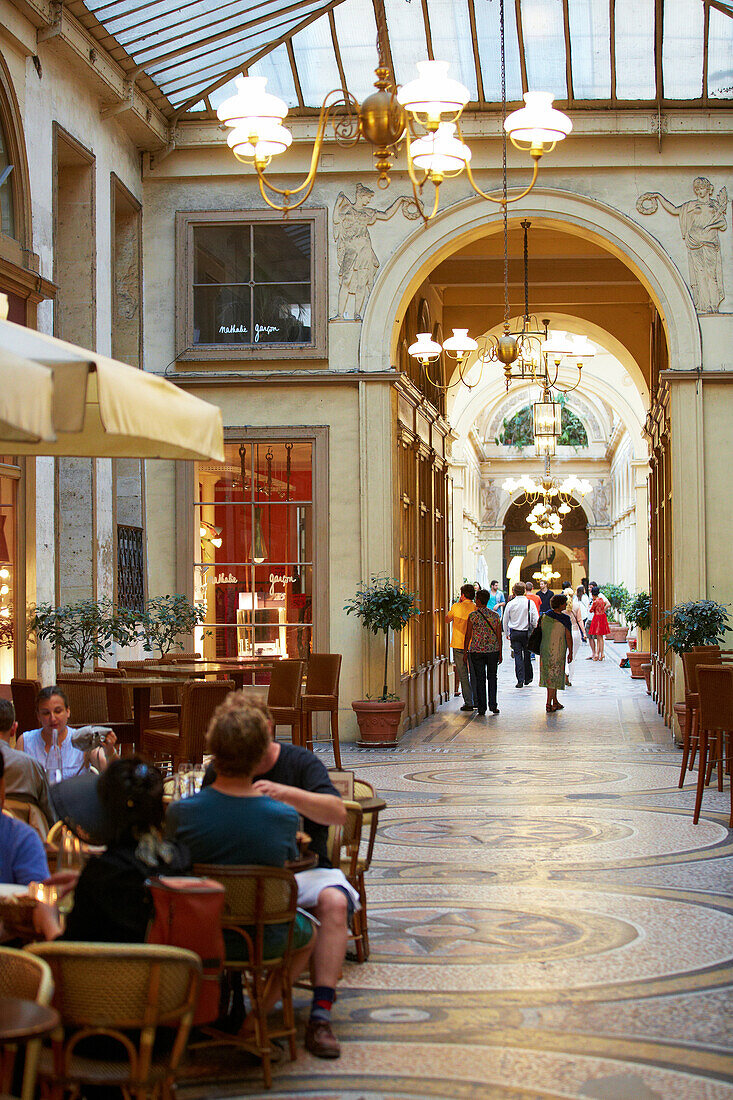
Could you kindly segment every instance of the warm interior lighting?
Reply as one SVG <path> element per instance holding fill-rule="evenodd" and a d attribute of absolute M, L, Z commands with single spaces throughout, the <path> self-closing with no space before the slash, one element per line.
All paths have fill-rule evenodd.
<path fill-rule="evenodd" d="M 418 77 L 404 85 L 397 94 L 397 100 L 414 119 L 418 123 L 430 129 L 437 129 L 440 123 L 453 122 L 458 118 L 470 99 L 470 92 L 464 85 L 448 76 L 449 63 L 438 60 L 425 60 L 417 63 Z"/>
<path fill-rule="evenodd" d="M 471 149 L 455 136 L 456 128 L 455 123 L 441 122 L 436 131 L 416 140 L 411 146 L 410 151 L 413 164 L 420 170 L 425 172 L 432 182 L 438 182 L 445 178 L 458 175 L 465 167 L 471 159 Z"/>
<path fill-rule="evenodd" d="M 417 333 L 416 341 L 408 349 L 408 353 L 415 358 L 424 366 L 437 361 L 440 357 L 443 350 L 442 345 L 433 340 L 430 333 Z"/>
<path fill-rule="evenodd" d="M 557 142 L 564 139 L 572 130 L 572 122 L 567 116 L 553 107 L 553 94 L 541 91 L 527 91 L 523 97 L 526 106 L 511 113 L 504 122 L 504 128 L 516 148 L 529 151 L 535 157 L 553 150 Z"/>

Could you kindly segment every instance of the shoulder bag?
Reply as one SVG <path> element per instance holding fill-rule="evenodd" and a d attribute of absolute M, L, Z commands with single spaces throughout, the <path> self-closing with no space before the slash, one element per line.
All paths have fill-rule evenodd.
<path fill-rule="evenodd" d="M 538 655 L 540 651 L 542 639 L 542 616 L 540 615 L 537 624 L 528 637 L 527 648 L 532 652 Z M 531 620 L 531 613 L 528 606 L 528 627 Z M 530 604 L 528 599 L 528 605 Z"/>

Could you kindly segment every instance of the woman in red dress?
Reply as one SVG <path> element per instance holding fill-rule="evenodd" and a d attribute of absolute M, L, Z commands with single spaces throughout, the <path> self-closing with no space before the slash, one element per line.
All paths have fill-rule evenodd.
<path fill-rule="evenodd" d="M 610 631 L 606 613 L 606 603 L 600 594 L 600 590 L 596 586 L 591 589 L 593 599 L 589 609 L 592 617 L 590 624 L 587 630 L 588 635 L 594 638 L 596 643 L 593 657 L 594 661 L 604 660 L 604 638 Z"/>

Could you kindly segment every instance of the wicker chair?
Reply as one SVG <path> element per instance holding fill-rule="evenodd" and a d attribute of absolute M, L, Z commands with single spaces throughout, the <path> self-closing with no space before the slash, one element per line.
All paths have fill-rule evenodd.
<path fill-rule="evenodd" d="M 18 723 L 17 735 L 19 736 L 26 731 L 38 728 L 36 700 L 41 688 L 40 681 L 35 679 L 11 678 L 11 693 L 16 719 Z"/>
<path fill-rule="evenodd" d="M 330 736 L 326 738 L 318 738 L 314 740 L 327 740 L 332 743 L 335 767 L 341 768 L 338 722 L 339 698 L 339 684 L 342 659 L 342 654 L 312 653 L 309 658 L 305 690 L 301 697 L 301 707 L 304 723 L 304 740 L 306 748 L 311 749 L 314 741 L 312 730 L 312 715 L 316 712 L 324 712 L 330 714 Z"/>
<path fill-rule="evenodd" d="M 686 771 L 693 769 L 698 745 L 699 715 L 699 693 L 697 675 L 697 670 L 701 664 L 717 664 L 721 662 L 720 650 L 718 646 L 697 647 L 693 650 L 682 654 L 685 696 L 684 705 L 684 720 L 682 725 L 683 741 L 683 752 L 678 786 L 682 788 Z"/>
<path fill-rule="evenodd" d="M 155 670 L 150 666 L 157 664 L 157 660 L 138 660 L 133 661 L 118 661 L 118 669 L 124 670 L 126 675 L 129 680 L 133 679 L 137 676 L 141 677 L 155 675 Z M 151 709 L 162 704 L 163 700 L 160 686 L 151 689 Z"/>
<path fill-rule="evenodd" d="M 53 980 L 50 966 L 43 960 L 30 955 L 25 951 L 0 946 L 0 996 L 11 996 L 33 1001 L 40 1005 L 46 1006 L 50 1004 L 53 988 Z M 41 1040 L 26 1043 L 22 1090 L 21 1094 L 22 1100 L 31 1100 L 37 1094 L 35 1089 L 38 1061 L 41 1049 Z"/>
<path fill-rule="evenodd" d="M 49 829 L 49 822 L 37 802 L 29 796 L 22 796 L 18 794 L 13 794 L 5 797 L 3 808 L 13 817 L 33 827 L 44 842 Z"/>
<path fill-rule="evenodd" d="M 134 725 L 131 719 L 127 721 L 111 719 L 108 706 L 107 687 L 103 680 L 95 673 L 69 673 L 57 678 L 57 686 L 66 694 L 74 726 L 93 725 L 102 725 L 112 728 L 121 744 L 130 743 L 134 736 Z"/>
<path fill-rule="evenodd" d="M 294 745 L 302 745 L 302 727 L 301 694 L 304 662 L 299 659 L 287 659 L 274 663 L 268 691 L 267 705 L 272 715 L 274 725 L 286 725 L 291 727 L 291 740 Z"/>
<path fill-rule="evenodd" d="M 347 816 L 346 822 L 341 826 L 330 826 L 328 836 L 328 856 L 333 866 L 341 869 L 349 881 L 359 893 L 362 910 L 353 914 L 350 937 L 354 943 L 357 959 L 360 963 L 367 960 L 369 952 L 366 912 L 366 901 L 363 889 L 363 869 L 360 876 L 360 852 L 364 821 L 363 809 L 357 801 L 344 800 Z"/>
<path fill-rule="evenodd" d="M 697 678 L 699 693 L 699 750 L 698 779 L 693 823 L 698 824 L 705 784 L 710 781 L 713 766 L 717 761 L 718 790 L 722 791 L 724 761 L 727 757 L 729 771 L 733 750 L 733 667 L 729 664 L 706 663 L 697 666 Z M 733 777 L 731 777 L 731 810 L 729 825 L 733 829 Z M 712 737 L 717 752 L 708 759 L 708 749 Z"/>
<path fill-rule="evenodd" d="M 83 1093 L 83 1085 L 123 1089 L 138 1100 L 166 1100 L 173 1095 L 177 1073 L 193 1018 L 202 964 L 194 952 L 167 946 L 57 942 L 32 945 L 26 949 L 49 963 L 55 984 L 54 1005 L 61 1014 L 61 1026 L 52 1034 L 51 1049 L 43 1049 L 38 1076 L 56 1098 L 69 1089 Z M 91 1032 L 119 1044 L 120 1060 L 93 1057 L 77 1052 L 77 1043 Z M 171 1052 L 161 1056 L 152 1049 L 159 1026 L 175 1031 Z"/>
<path fill-rule="evenodd" d="M 172 730 L 149 728 L 143 731 L 141 750 L 155 759 L 170 757 L 175 771 L 180 762 L 202 763 L 206 733 L 214 712 L 234 688 L 233 681 L 188 681 L 183 686 L 180 720 L 178 727 Z"/>
<path fill-rule="evenodd" d="M 194 874 L 220 882 L 227 893 L 222 924 L 225 934 L 226 958 L 224 964 L 225 970 L 239 972 L 251 1005 L 255 1026 L 254 1041 L 238 1035 L 231 1036 L 211 1029 L 212 1045 L 230 1044 L 250 1049 L 261 1058 L 265 1087 L 272 1087 L 271 1054 L 270 1039 L 287 1038 L 291 1062 L 296 1059 L 295 1037 L 296 1033 L 290 977 L 293 949 L 293 935 L 297 904 L 297 885 L 294 875 L 285 869 L 249 866 L 194 865 Z M 279 980 L 281 984 L 282 1026 L 272 1030 L 265 1008 L 265 998 L 273 981 Z M 284 926 L 285 941 L 281 953 L 272 957 L 265 957 L 265 929 L 276 925 Z M 235 951 L 234 944 L 242 949 Z"/>

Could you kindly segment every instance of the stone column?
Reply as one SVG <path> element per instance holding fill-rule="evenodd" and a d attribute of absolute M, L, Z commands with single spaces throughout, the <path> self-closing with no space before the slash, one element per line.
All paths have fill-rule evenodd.
<path fill-rule="evenodd" d="M 634 479 L 635 501 L 635 532 L 636 554 L 636 587 L 638 591 L 648 591 L 650 583 L 649 556 L 649 493 L 648 489 L 649 463 L 645 460 L 635 460 L 631 464 Z"/>

